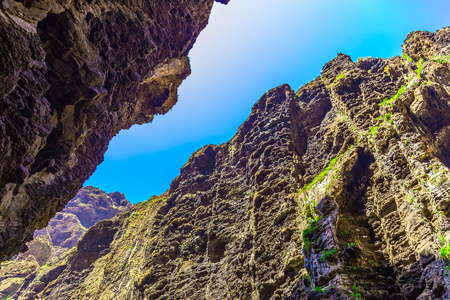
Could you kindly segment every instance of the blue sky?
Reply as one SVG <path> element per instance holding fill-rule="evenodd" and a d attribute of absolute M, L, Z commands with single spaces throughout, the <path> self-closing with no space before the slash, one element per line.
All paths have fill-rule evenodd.
<path fill-rule="evenodd" d="M 180 100 L 171 111 L 163 116 L 156 116 L 152 123 L 133 127 L 122 131 L 111 141 L 103 163 L 85 184 L 95 186 L 109 192 L 120 191 L 133 203 L 144 201 L 153 195 L 163 193 L 193 152 L 207 144 L 220 144 L 230 139 L 250 112 L 252 106 L 265 91 L 287 82 L 295 90 L 318 76 L 324 64 L 332 59 L 340 52 L 350 55 L 353 60 L 367 56 L 387 58 L 401 54 L 401 46 L 407 33 L 416 30 L 434 31 L 450 24 L 450 0 L 411 1 L 395 0 L 313 0 L 309 1 L 295 0 L 231 0 L 227 6 L 215 2 L 208 26 L 201 34 L 190 54 L 192 73 L 182 84 L 178 92 Z"/>

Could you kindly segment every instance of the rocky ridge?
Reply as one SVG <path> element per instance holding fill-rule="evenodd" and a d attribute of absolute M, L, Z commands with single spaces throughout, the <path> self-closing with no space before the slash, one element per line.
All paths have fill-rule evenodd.
<path fill-rule="evenodd" d="M 324 66 L 321 76 L 294 92 L 287 84 L 268 92 L 255 104 L 249 117 L 230 141 L 221 145 L 208 145 L 194 153 L 166 193 L 134 206 L 130 211 L 92 226 L 69 254 L 40 273 L 46 285 L 27 289 L 33 298 L 25 296 L 19 299 L 423 299 L 447 299 L 450 295 L 450 221 L 450 108 L 450 27 L 435 32 L 414 32 L 408 35 L 403 46 L 403 56 L 389 59 L 367 58 L 355 62 L 342 53 Z"/>
<path fill-rule="evenodd" d="M 44 285 L 40 280 L 39 273 L 47 268 L 49 264 L 55 264 L 64 257 L 71 248 L 75 247 L 78 240 L 89 228 L 99 221 L 112 218 L 119 213 L 131 209 L 131 204 L 125 199 L 124 195 L 118 192 L 108 194 L 96 188 L 88 186 L 81 189 L 73 199 L 68 203 L 64 209 L 60 212 L 51 220 L 46 228 L 35 232 L 33 241 L 27 243 L 28 251 L 15 256 L 12 260 L 5 262 L 1 265 L 0 276 L 0 298 L 9 297 L 16 298 L 24 292 L 28 286 L 40 286 Z"/>
<path fill-rule="evenodd" d="M 147 1 L 135 0 L 56 0 L 6 0 L 0 2 L 0 160 L 0 261 L 8 259 L 18 252 L 26 250 L 25 243 L 31 239 L 34 231 L 46 226 L 48 221 L 72 198 L 102 160 L 110 139 L 122 129 L 151 121 L 154 115 L 167 113 L 177 100 L 177 88 L 190 72 L 188 53 L 200 32 L 206 25 L 214 0 Z"/>

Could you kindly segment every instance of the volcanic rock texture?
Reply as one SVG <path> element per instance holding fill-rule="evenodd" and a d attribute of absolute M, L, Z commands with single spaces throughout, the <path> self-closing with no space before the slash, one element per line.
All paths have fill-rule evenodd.
<path fill-rule="evenodd" d="M 48 284 L 27 292 L 37 299 L 447 299 L 450 295 L 449 259 L 450 249 L 450 140 L 450 27 L 434 33 L 416 31 L 407 36 L 403 49 L 404 56 L 390 59 L 366 58 L 355 63 L 348 56 L 341 54 L 324 66 L 320 77 L 294 92 L 287 84 L 267 92 L 254 106 L 251 114 L 231 141 L 218 146 L 208 145 L 194 153 L 166 193 L 134 206 L 131 211 L 98 223 L 85 234 L 74 251 L 42 272 Z"/>
<path fill-rule="evenodd" d="M 45 270 L 50 263 L 54 264 L 66 256 L 68 251 L 75 246 L 80 237 L 91 227 L 98 221 L 112 218 L 120 212 L 130 210 L 131 204 L 125 199 L 124 195 L 118 192 L 108 194 L 94 187 L 85 187 L 80 190 L 75 197 L 68 203 L 64 209 L 60 212 L 51 220 L 46 228 L 35 232 L 33 241 L 27 243 L 28 251 L 15 256 L 12 260 L 1 264 L 0 277 L 0 299 L 9 296 L 15 298 L 23 294 L 29 286 L 37 287 L 41 286 L 45 286 L 45 278 L 39 276 L 41 270 Z"/>
<path fill-rule="evenodd" d="M 138 0 L 5 0 L 0 2 L 0 213 L 0 262 L 20 251 L 26 251 L 25 242 L 30 240 L 35 230 L 45 227 L 47 223 L 74 195 L 103 159 L 109 140 L 122 129 L 151 121 L 154 115 L 166 113 L 177 101 L 177 88 L 190 71 L 187 55 L 200 32 L 207 23 L 213 0 L 146 1 Z"/>
<path fill-rule="evenodd" d="M 131 203 L 126 199 L 124 195 L 118 192 L 108 194 L 97 188 L 89 186 L 81 189 L 73 199 L 66 205 L 64 209 L 60 212 L 49 222 L 47 227 L 41 230 L 35 232 L 34 237 L 41 236 L 47 237 L 52 243 L 54 247 L 73 248 L 81 236 L 91 227 L 101 220 L 110 219 L 120 212 L 131 210 Z"/>

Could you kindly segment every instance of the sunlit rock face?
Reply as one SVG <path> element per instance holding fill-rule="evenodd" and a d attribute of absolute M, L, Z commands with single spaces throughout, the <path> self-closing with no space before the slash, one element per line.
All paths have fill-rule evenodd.
<path fill-rule="evenodd" d="M 118 192 L 108 194 L 101 190 L 93 187 L 88 186 L 81 189 L 77 194 L 66 206 L 62 211 L 57 213 L 55 217 L 51 219 L 46 228 L 39 230 L 35 232 L 33 241 L 27 243 L 28 251 L 15 256 L 14 258 L 1 264 L 0 275 L 0 298 L 3 299 L 9 296 L 15 299 L 20 298 L 34 298 L 36 289 L 48 283 L 49 277 L 41 276 L 48 267 L 58 262 L 65 257 L 76 245 L 80 237 L 92 226 L 99 221 L 111 218 L 121 212 L 128 211 L 131 207 L 131 203 L 125 199 L 124 195 Z"/>
<path fill-rule="evenodd" d="M 324 66 L 321 76 L 294 92 L 287 84 L 268 91 L 254 106 L 250 115 L 230 141 L 221 145 L 208 145 L 194 153 L 166 193 L 134 206 L 130 211 L 93 226 L 68 255 L 42 272 L 47 283 L 28 291 L 40 299 L 447 299 L 450 295 L 449 266 L 445 260 L 450 253 L 449 209 L 450 205 L 449 139 L 450 125 L 450 27 L 434 33 L 416 31 L 408 35 L 403 46 L 403 56 L 389 59 L 367 58 L 355 62 L 342 53 Z"/>
<path fill-rule="evenodd" d="M 57 0 L 32 0 L 20 1 L 6 0 L 0 2 L 0 219 L 0 261 L 10 258 L 17 252 L 26 250 L 25 243 L 31 239 L 34 231 L 43 227 L 74 195 L 102 160 L 110 139 L 122 129 L 151 121 L 154 115 L 166 113 L 177 102 L 177 88 L 190 71 L 187 55 L 201 31 L 207 24 L 213 0 L 148 1 L 134 0 Z"/>

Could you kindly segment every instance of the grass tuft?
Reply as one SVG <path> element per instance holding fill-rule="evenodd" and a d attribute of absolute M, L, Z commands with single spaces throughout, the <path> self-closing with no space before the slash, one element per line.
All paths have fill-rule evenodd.
<path fill-rule="evenodd" d="M 312 180 L 312 182 L 302 188 L 299 193 L 310 190 L 312 186 L 319 182 L 321 182 L 329 172 L 336 164 L 339 158 L 340 158 L 345 154 L 349 152 L 353 147 L 353 145 L 351 145 L 346 152 L 337 157 L 333 158 L 325 169 L 324 171 L 323 171 Z"/>
<path fill-rule="evenodd" d="M 420 59 L 417 64 L 417 67 L 415 71 L 417 73 L 417 77 L 420 78 L 420 74 L 426 62 L 427 61 L 425 61 L 422 59 Z"/>

